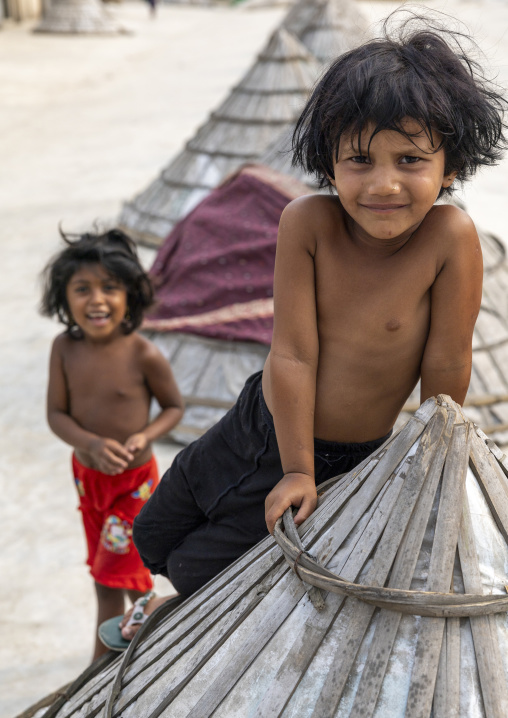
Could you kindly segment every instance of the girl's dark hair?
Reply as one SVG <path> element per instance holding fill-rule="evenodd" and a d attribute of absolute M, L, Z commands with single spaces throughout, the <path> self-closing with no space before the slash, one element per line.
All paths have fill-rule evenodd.
<path fill-rule="evenodd" d="M 462 46 L 465 42 L 475 47 L 473 41 L 464 33 L 442 29 L 440 24 L 409 11 L 398 10 L 384 22 L 382 36 L 340 56 L 330 67 L 316 86 L 298 121 L 293 137 L 293 163 L 316 175 L 321 187 L 330 186 L 341 135 L 359 136 L 367 124 L 372 123 L 374 130 L 371 137 L 383 130 L 395 130 L 411 139 L 402 124 L 404 118 L 416 119 L 430 140 L 436 130 L 442 135 L 442 143 L 435 148 L 443 147 L 445 152 L 445 174 L 456 171 L 458 180 L 464 181 L 473 175 L 479 166 L 496 164 L 506 146 L 504 116 L 506 101 L 496 87 L 487 80 L 479 63 L 466 54 Z M 394 33 L 389 27 L 403 15 L 407 16 Z"/>
<path fill-rule="evenodd" d="M 117 228 L 103 233 L 88 233 L 81 235 L 68 235 L 59 230 L 62 237 L 68 246 L 50 260 L 43 272 L 44 289 L 40 309 L 42 314 L 50 317 L 57 315 L 59 320 L 66 326 L 70 335 L 80 337 L 79 332 L 71 332 L 75 325 L 70 313 L 66 296 L 67 285 L 74 273 L 81 268 L 83 264 L 100 264 L 109 274 L 122 282 L 126 288 L 127 295 L 128 318 L 122 325 L 125 334 L 129 334 L 141 325 L 144 311 L 153 303 L 153 288 L 149 277 L 141 265 L 134 243 L 125 233 Z"/>

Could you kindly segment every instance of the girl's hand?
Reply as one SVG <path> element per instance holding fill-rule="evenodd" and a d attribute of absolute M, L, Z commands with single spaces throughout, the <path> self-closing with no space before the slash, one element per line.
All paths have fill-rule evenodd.
<path fill-rule="evenodd" d="M 98 438 L 93 440 L 88 450 L 92 458 L 94 466 L 103 473 L 110 475 L 117 475 L 123 472 L 134 458 L 133 454 L 125 447 L 116 440 L 108 438 Z"/>
<path fill-rule="evenodd" d="M 148 443 L 148 439 L 144 433 L 138 433 L 129 437 L 126 441 L 124 446 L 132 455 L 136 455 L 142 451 L 147 447 Z"/>
<path fill-rule="evenodd" d="M 305 519 L 309 517 L 316 507 L 317 503 L 317 494 L 314 477 L 301 473 L 293 472 L 285 475 L 268 495 L 265 501 L 265 518 L 269 532 L 273 534 L 275 523 L 283 514 L 285 510 L 291 506 L 300 508 L 294 519 L 296 525 L 300 525 Z"/>

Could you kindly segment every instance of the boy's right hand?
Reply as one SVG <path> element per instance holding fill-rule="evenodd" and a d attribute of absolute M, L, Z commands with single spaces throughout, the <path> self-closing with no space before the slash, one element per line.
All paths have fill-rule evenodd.
<path fill-rule="evenodd" d="M 269 532 L 273 534 L 276 521 L 281 517 L 286 509 L 293 505 L 299 509 L 294 518 L 295 525 L 299 525 L 312 514 L 317 504 L 317 493 L 314 477 L 302 473 L 292 472 L 284 475 L 268 495 L 265 501 L 265 518 Z"/>
<path fill-rule="evenodd" d="M 92 441 L 88 451 L 92 459 L 94 467 L 103 473 L 110 475 L 116 475 L 122 473 L 128 466 L 134 457 L 124 446 L 114 439 L 98 437 Z"/>

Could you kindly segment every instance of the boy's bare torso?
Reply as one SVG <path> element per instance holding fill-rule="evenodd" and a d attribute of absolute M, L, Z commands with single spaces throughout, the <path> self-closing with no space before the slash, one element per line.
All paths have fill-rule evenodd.
<path fill-rule="evenodd" d="M 321 439 L 344 442 L 361 442 L 381 438 L 391 429 L 403 405 L 418 381 L 422 358 L 430 328 L 431 308 L 431 289 L 454 239 L 447 230 L 448 217 L 461 211 L 451 207 L 434 207 L 411 237 L 400 246 L 378 245 L 353 241 L 347 229 L 345 215 L 337 198 L 319 196 L 306 198 L 315 226 L 315 248 L 314 257 L 316 320 L 319 347 L 316 380 L 314 436 Z M 266 362 L 263 378 L 263 391 L 269 409 L 271 409 L 270 355 Z"/>
<path fill-rule="evenodd" d="M 58 337 L 68 392 L 68 412 L 81 427 L 100 436 L 114 439 L 123 444 L 129 437 L 143 429 L 148 421 L 151 394 L 146 384 L 141 361 L 145 340 L 135 333 L 105 344 L 93 344 L 84 340 L 75 340 L 64 334 Z M 152 449 L 148 446 L 136 455 L 130 467 L 140 466 L 150 459 Z M 80 463 L 94 468 L 92 457 L 86 451 L 76 448 L 75 453 Z"/>

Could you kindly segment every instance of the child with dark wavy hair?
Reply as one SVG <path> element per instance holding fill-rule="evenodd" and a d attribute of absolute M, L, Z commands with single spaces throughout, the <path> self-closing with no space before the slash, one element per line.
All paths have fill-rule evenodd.
<path fill-rule="evenodd" d="M 434 29 L 430 18 L 421 18 L 410 11 L 398 10 L 384 22 L 384 37 L 373 40 L 339 57 L 318 83 L 298 121 L 294 135 L 293 164 L 302 166 L 310 173 L 315 173 L 322 186 L 334 186 L 335 169 L 341 145 L 356 143 L 360 156 L 368 159 L 374 138 L 382 131 L 391 131 L 410 141 L 418 150 L 418 138 L 427 139 L 427 154 L 445 153 L 444 174 L 462 181 L 469 179 L 481 165 L 495 164 L 505 147 L 503 118 L 506 101 L 496 88 L 486 80 L 482 66 L 465 52 L 463 44 L 473 45 L 471 38 L 460 32 L 446 31 L 438 26 Z M 409 17 L 390 36 L 390 21 L 400 18 L 403 13 Z M 452 194 L 452 184 L 441 187 L 438 195 Z"/>
<path fill-rule="evenodd" d="M 155 346 L 134 330 L 141 324 L 144 310 L 152 303 L 152 289 L 149 278 L 140 263 L 133 243 L 122 231 L 114 230 L 101 234 L 85 234 L 73 240 L 62 234 L 67 246 L 47 264 L 41 311 L 48 316 L 57 315 L 67 329 L 55 339 L 51 354 L 47 406 L 48 423 L 55 434 L 74 448 L 72 463 L 88 547 L 88 564 L 94 580 L 98 602 L 98 624 L 124 611 L 125 591 L 134 602 L 152 587 L 152 580 L 131 540 L 133 520 L 158 484 L 158 471 L 151 449 L 151 442 L 172 429 L 180 420 L 183 410 L 182 399 L 168 363 Z M 149 408 L 154 396 L 162 410 L 154 420 L 149 421 Z M 97 638 L 94 659 L 107 649 Z"/>
<path fill-rule="evenodd" d="M 294 136 L 295 160 L 335 190 L 332 194 L 300 197 L 286 206 L 280 221 L 275 264 L 273 344 L 263 370 L 248 380 L 234 408 L 202 438 L 181 452 L 134 523 L 134 539 L 146 566 L 169 577 L 177 591 L 188 596 L 275 528 L 274 523 L 291 504 L 298 509 L 294 521 L 300 525 L 317 506 L 316 484 L 352 469 L 384 442 L 415 385 L 421 379 L 421 400 L 444 393 L 462 404 L 470 382 L 473 328 L 480 308 L 482 289 L 482 255 L 476 227 L 466 213 L 453 205 L 436 205 L 436 200 L 483 165 L 493 164 L 505 148 L 504 99 L 461 48 L 468 37 L 434 28 L 428 20 L 412 17 L 397 31 L 367 43 L 338 58 L 318 83 L 299 121 Z"/>

